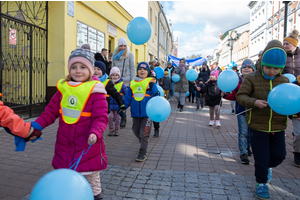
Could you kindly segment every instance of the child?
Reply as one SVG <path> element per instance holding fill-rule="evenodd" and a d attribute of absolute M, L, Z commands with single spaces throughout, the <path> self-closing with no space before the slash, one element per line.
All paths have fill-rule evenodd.
<path fill-rule="evenodd" d="M 36 139 L 40 137 L 42 133 L 38 130 L 33 128 L 30 122 L 26 122 L 17 115 L 16 115 L 12 109 L 4 105 L 2 101 L 0 101 L 0 125 L 5 128 L 6 131 L 11 134 L 24 138 L 26 142 Z M 0 94 L 1 98 L 2 94 Z"/>
<path fill-rule="evenodd" d="M 201 105 L 201 110 L 202 110 L 205 103 L 205 84 L 203 83 L 203 79 L 201 78 L 198 79 L 198 84 L 195 84 L 196 90 L 197 91 L 196 94 L 197 107 L 196 111 L 199 111 L 200 103 Z"/>
<path fill-rule="evenodd" d="M 192 103 L 194 103 L 195 93 L 195 82 L 193 81 L 189 81 L 189 94 L 187 98 L 189 99 L 189 101 L 190 103 L 192 98 Z"/>
<path fill-rule="evenodd" d="M 120 108 L 119 109 L 124 111 L 125 109 L 124 101 L 123 100 L 122 96 L 118 92 L 114 86 L 114 84 L 109 78 L 108 80 L 108 76 L 106 73 L 106 67 L 104 63 L 100 61 L 95 61 L 94 66 L 95 66 L 94 70 L 95 70 L 94 74 L 104 85 L 105 89 L 107 92 L 106 98 L 108 105 L 108 113 L 110 113 L 110 97 L 111 95 L 113 99 L 115 99 L 118 104 Z"/>
<path fill-rule="evenodd" d="M 272 40 L 267 45 L 259 62 L 257 71 L 246 76 L 236 96 L 237 102 L 247 108 L 245 109 L 253 108 L 246 115 L 247 122 L 250 129 L 250 140 L 255 162 L 256 190 L 257 197 L 260 199 L 270 199 L 269 189 L 266 183 L 270 182 L 272 175 L 272 168 L 277 166 L 282 163 L 285 158 L 286 153 L 285 142 L 285 130 L 287 126 L 287 116 L 284 116 L 272 111 L 272 110 L 268 105 L 267 98 L 270 91 L 279 84 L 290 82 L 287 78 L 281 74 L 286 62 L 286 53 L 280 41 L 276 40 Z"/>
<path fill-rule="evenodd" d="M 169 95 L 169 91 L 171 88 L 171 82 L 169 78 L 169 73 L 168 71 L 164 71 L 164 77 L 162 78 L 161 85 L 164 91 L 164 97 L 168 100 Z"/>
<path fill-rule="evenodd" d="M 153 121 L 154 129 L 154 138 L 160 137 L 159 136 L 159 130 L 160 126 L 159 122 L 157 122 Z M 152 82 L 157 84 L 156 74 L 153 70 L 152 73 L 152 78 L 153 78 Z"/>
<path fill-rule="evenodd" d="M 68 68 L 69 74 L 66 79 L 62 79 L 58 81 L 57 86 L 58 91 L 54 95 L 42 114 L 33 122 L 38 129 L 41 130 L 53 123 L 59 116 L 59 126 L 57 132 L 57 138 L 55 146 L 55 152 L 52 164 L 54 169 L 69 168 L 74 164 L 74 160 L 78 159 L 83 151 L 87 152 L 82 157 L 76 170 L 84 176 L 90 184 L 92 188 L 95 200 L 101 199 L 100 170 L 106 169 L 107 165 L 107 160 L 103 138 L 103 134 L 107 126 L 108 121 L 107 104 L 105 96 L 106 92 L 103 84 L 93 79 L 94 69 L 94 57 L 92 52 L 86 49 L 79 48 L 71 52 L 68 63 Z M 89 147 L 89 144 L 94 144 Z"/>
<path fill-rule="evenodd" d="M 248 157 L 252 154 L 250 150 L 250 134 L 245 115 L 245 107 L 236 102 L 235 108 L 236 114 L 238 114 L 237 118 L 238 124 L 239 133 L 238 134 L 238 138 L 240 154 L 240 160 L 242 164 L 249 164 L 249 161 Z M 241 86 L 242 83 L 244 78 L 255 70 L 255 66 L 252 60 L 248 59 L 245 59 L 242 64 L 241 69 L 241 74 L 242 74 L 239 78 L 239 82 L 237 88 L 231 92 L 226 94 L 223 92 L 221 93 L 226 95 L 222 97 L 228 100 L 235 101 L 236 101 L 236 94 Z"/>
<path fill-rule="evenodd" d="M 210 73 L 210 77 L 209 80 L 206 84 L 206 105 L 210 106 L 209 107 L 210 115 L 210 119 L 209 126 L 213 126 L 214 124 L 214 120 L 215 120 L 217 128 L 221 126 L 220 121 L 220 116 L 221 96 L 221 91 L 218 86 L 217 84 L 217 80 L 219 73 L 219 71 L 218 70 L 214 70 Z"/>
<path fill-rule="evenodd" d="M 108 136 L 117 136 L 119 135 L 120 123 L 121 118 L 118 112 L 120 108 L 116 101 L 110 95 L 110 111 L 111 111 L 109 115 L 109 132 Z M 122 77 L 121 79 L 120 70 L 117 68 L 119 67 L 113 67 L 110 71 L 110 75 L 109 75 L 117 91 L 122 97 L 126 95 L 127 91 L 127 88 L 124 83 Z M 113 125 L 113 120 L 115 120 L 115 128 Z"/>
<path fill-rule="evenodd" d="M 127 93 L 124 99 L 126 109 L 131 105 L 131 116 L 133 120 L 132 130 L 135 136 L 139 139 L 140 143 L 140 148 L 139 153 L 135 160 L 139 162 L 145 161 L 147 159 L 146 152 L 148 144 L 149 135 L 151 131 L 151 126 L 152 122 L 148 117 L 146 113 L 146 105 L 150 98 L 159 94 L 156 84 L 152 82 L 153 78 L 151 78 L 151 74 L 149 65 L 145 62 L 140 62 L 137 67 L 137 76 L 130 83 L 130 89 Z"/>

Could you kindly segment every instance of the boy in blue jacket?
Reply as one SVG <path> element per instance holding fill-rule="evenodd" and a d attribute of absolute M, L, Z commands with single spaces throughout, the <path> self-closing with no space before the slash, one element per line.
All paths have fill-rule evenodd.
<path fill-rule="evenodd" d="M 135 160 L 138 162 L 144 162 L 147 158 L 146 154 L 148 143 L 149 137 L 151 130 L 152 121 L 148 117 L 146 113 L 146 105 L 150 98 L 158 95 L 159 93 L 156 84 L 152 83 L 153 78 L 151 78 L 151 73 L 149 65 L 145 62 L 140 62 L 137 67 L 137 75 L 130 83 L 130 89 L 125 96 L 124 100 L 126 109 L 131 105 L 131 116 L 133 120 L 132 130 L 135 136 L 139 139 L 140 143 L 140 148 L 139 153 Z"/>

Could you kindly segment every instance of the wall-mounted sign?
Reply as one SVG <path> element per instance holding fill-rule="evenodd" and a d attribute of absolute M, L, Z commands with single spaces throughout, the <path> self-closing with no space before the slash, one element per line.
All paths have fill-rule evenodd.
<path fill-rule="evenodd" d="M 109 23 L 107 23 L 107 29 L 108 33 L 116 37 L 117 37 L 117 28 L 112 25 Z"/>
<path fill-rule="evenodd" d="M 9 44 L 16 45 L 17 35 L 17 33 L 15 29 L 10 28 L 9 31 Z"/>
<path fill-rule="evenodd" d="M 69 14 L 72 18 L 74 15 L 74 1 L 68 1 L 68 16 Z"/>

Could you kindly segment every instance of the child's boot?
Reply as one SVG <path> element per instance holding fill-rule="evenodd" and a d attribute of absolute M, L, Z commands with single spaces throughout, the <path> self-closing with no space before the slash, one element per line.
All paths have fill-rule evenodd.
<path fill-rule="evenodd" d="M 114 136 L 119 136 L 119 130 L 115 129 Z"/>
<path fill-rule="evenodd" d="M 157 138 L 159 135 L 159 129 L 155 129 L 154 133 L 154 137 Z"/>
<path fill-rule="evenodd" d="M 263 200 L 268 199 L 270 199 L 269 190 L 268 186 L 264 183 L 258 184 L 260 183 L 256 183 L 256 194 L 258 198 L 259 199 Z"/>
<path fill-rule="evenodd" d="M 177 109 L 178 108 L 180 108 L 180 101 L 178 101 Z"/>
<path fill-rule="evenodd" d="M 100 200 L 104 198 L 101 197 L 101 193 L 97 194 L 99 195 L 94 196 L 94 200 Z"/>
<path fill-rule="evenodd" d="M 300 169 L 300 153 L 298 152 L 293 152 L 294 154 L 294 163 L 293 161 L 294 166 L 299 167 Z"/>
<path fill-rule="evenodd" d="M 183 105 L 180 105 L 180 112 L 183 112 Z"/>
<path fill-rule="evenodd" d="M 146 150 L 141 149 L 140 148 L 139 153 L 135 160 L 138 162 L 142 162 L 146 160 L 147 158 L 146 154 Z"/>
<path fill-rule="evenodd" d="M 113 136 L 114 134 L 114 129 L 109 129 L 108 137 L 109 136 Z"/>

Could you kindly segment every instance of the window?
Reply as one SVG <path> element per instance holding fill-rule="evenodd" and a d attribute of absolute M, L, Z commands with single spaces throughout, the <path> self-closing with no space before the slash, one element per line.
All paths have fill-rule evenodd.
<path fill-rule="evenodd" d="M 84 44 L 89 43 L 90 45 L 92 53 L 93 52 L 100 52 L 103 47 L 104 49 L 104 41 L 105 37 L 104 33 L 85 24 L 78 21 L 77 22 L 77 47 L 81 47 Z"/>

